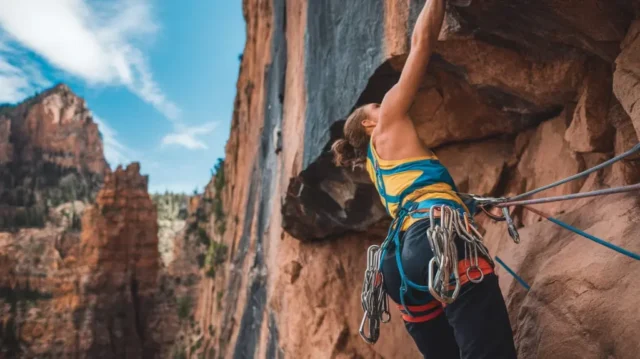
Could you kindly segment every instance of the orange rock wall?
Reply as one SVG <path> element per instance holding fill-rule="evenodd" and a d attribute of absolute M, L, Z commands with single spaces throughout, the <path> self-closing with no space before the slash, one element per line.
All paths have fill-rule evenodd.
<path fill-rule="evenodd" d="M 2 356 L 39 357 L 43 355 L 70 356 L 83 358 L 104 357 L 153 357 L 158 350 L 157 344 L 153 342 L 150 315 L 155 299 L 159 260 L 155 207 L 147 193 L 147 179 L 139 174 L 139 165 L 133 164 L 125 170 L 120 168 L 106 176 L 104 185 L 97 195 L 96 203 L 84 210 L 82 222 L 82 231 L 50 225 L 43 229 L 23 229 L 15 233 L 0 232 L 0 268 L 3 272 L 1 287 L 3 307 Z"/>
<path fill-rule="evenodd" d="M 102 140 L 97 126 L 83 99 L 75 95 L 66 85 L 60 84 L 15 106 L 4 105 L 0 107 L 0 230 L 15 229 L 24 226 L 42 227 L 47 220 L 49 209 L 64 203 L 74 201 L 92 201 L 109 169 L 104 157 Z"/>
<path fill-rule="evenodd" d="M 380 342 L 370 347 L 357 335 L 361 317 L 360 292 L 367 246 L 382 242 L 388 221 L 366 191 L 372 186 L 360 173 L 332 168 L 326 155 L 327 145 L 340 134 L 340 123 L 356 105 L 379 100 L 396 79 L 408 51 L 410 30 L 424 1 L 361 1 L 245 0 L 243 4 L 247 26 L 247 41 L 238 82 L 234 114 L 225 163 L 227 182 L 222 194 L 228 230 L 218 239 L 232 248 L 223 272 L 203 282 L 197 316 L 207 350 L 200 352 L 209 358 L 404 358 L 419 357 L 394 308 L 392 324 L 383 326 Z M 463 191 L 498 196 L 520 193 L 579 172 L 625 151 L 638 143 L 636 66 L 637 24 L 638 7 L 629 2 L 568 1 L 476 1 L 467 9 L 448 8 L 445 26 L 411 114 L 423 141 L 434 149 Z M 521 358 L 571 357 L 590 358 L 634 358 L 639 348 L 632 326 L 640 317 L 632 310 L 635 292 L 627 278 L 638 264 L 518 209 L 514 215 L 522 230 L 523 243 L 516 247 L 505 235 L 505 227 L 479 215 L 490 249 L 521 273 L 533 288 L 527 295 L 502 269 L 498 269 Z M 637 252 L 640 248 L 631 238 L 640 230 L 634 216 L 638 211 L 637 196 L 629 195 L 584 202 L 542 205 L 538 208 Z M 640 169 L 636 156 L 582 180 L 547 191 L 543 196 L 564 194 L 638 182 Z M 618 306 L 604 303 L 611 299 L 610 292 L 622 301 Z"/>
<path fill-rule="evenodd" d="M 189 353 L 188 347 L 198 342 L 198 331 L 191 331 L 194 321 L 193 313 L 198 302 L 197 290 L 201 275 L 198 262 L 206 235 L 199 231 L 195 213 L 190 213 L 189 228 L 178 230 L 172 239 L 173 261 L 166 266 L 159 260 L 157 210 L 147 191 L 147 178 L 141 175 L 138 163 L 111 172 L 105 161 L 98 129 L 83 101 L 64 85 L 59 85 L 15 106 L 0 107 L 0 243 L 0 358 L 72 357 L 77 358 L 162 358 Z M 198 207 L 197 199 L 192 205 Z"/>

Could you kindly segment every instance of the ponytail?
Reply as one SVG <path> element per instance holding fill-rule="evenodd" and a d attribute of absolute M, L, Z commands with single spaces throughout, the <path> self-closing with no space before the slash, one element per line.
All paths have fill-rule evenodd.
<path fill-rule="evenodd" d="M 345 167 L 353 169 L 363 167 L 366 161 L 366 147 L 362 148 L 357 148 L 351 145 L 348 140 L 344 139 L 339 139 L 332 145 L 331 150 L 334 155 L 334 164 L 339 167 Z"/>
<path fill-rule="evenodd" d="M 358 167 L 364 167 L 366 161 L 369 137 L 361 123 L 367 116 L 363 105 L 354 111 L 346 120 L 343 131 L 345 138 L 339 139 L 332 145 L 331 150 L 334 155 L 334 162 L 336 166 L 354 169 Z"/>

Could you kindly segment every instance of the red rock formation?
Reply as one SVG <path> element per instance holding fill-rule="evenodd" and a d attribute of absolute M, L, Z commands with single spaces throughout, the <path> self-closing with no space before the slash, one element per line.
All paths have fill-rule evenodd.
<path fill-rule="evenodd" d="M 15 229 L 24 226 L 42 226 L 47 218 L 49 208 L 73 200 L 91 201 L 101 185 L 103 176 L 109 169 L 104 157 L 102 141 L 99 132 L 83 99 L 73 94 L 67 86 L 61 84 L 15 106 L 0 106 L 0 229 L 7 229 L 10 223 Z"/>
<path fill-rule="evenodd" d="M 114 173 L 107 175 L 103 189 L 98 193 L 96 204 L 90 206 L 84 211 L 81 232 L 68 227 L 60 227 L 50 224 L 44 229 L 24 229 L 15 234 L 0 232 L 0 270 L 2 270 L 1 299 L 4 304 L 2 339 L 3 354 L 30 357 L 45 355 L 85 357 L 151 357 L 158 348 L 151 335 L 157 329 L 149 326 L 156 293 L 159 257 L 155 208 L 146 191 L 147 179 L 139 174 L 139 165 L 133 164 L 125 170 L 118 168 Z"/>
<path fill-rule="evenodd" d="M 125 169 L 119 168 L 112 174 L 105 177 L 105 182 L 96 199 L 96 204 L 88 209 L 83 217 L 83 228 L 81 241 L 82 255 L 82 263 L 87 266 L 89 275 L 85 280 L 85 300 L 92 304 L 92 342 L 88 352 L 90 357 L 152 357 L 157 346 L 151 340 L 151 333 L 154 329 L 149 326 L 159 269 L 158 230 L 156 209 L 147 192 L 147 178 L 139 174 L 139 164 L 135 163 Z"/>
<path fill-rule="evenodd" d="M 222 196 L 228 230 L 220 240 L 232 249 L 225 271 L 218 271 L 215 279 L 203 281 L 197 315 L 204 337 L 205 357 L 212 358 L 364 358 L 417 358 L 417 352 L 394 309 L 392 323 L 383 327 L 380 342 L 370 347 L 356 333 L 362 313 L 359 299 L 366 247 L 384 239 L 386 218 L 366 191 L 372 187 L 362 176 L 333 168 L 326 154 L 327 145 L 340 134 L 341 122 L 354 106 L 379 100 L 396 78 L 408 51 L 408 34 L 424 1 L 321 1 L 245 0 L 243 4 L 247 28 L 247 43 L 243 57 L 225 166 L 227 181 Z M 638 140 L 636 72 L 637 22 L 631 25 L 640 8 L 629 1 L 518 1 L 475 0 L 469 8 L 449 8 L 445 28 L 411 114 L 423 140 L 437 152 L 464 191 L 499 196 L 520 193 L 576 173 L 631 148 Z M 524 226 L 520 247 L 508 242 L 503 224 L 495 224 L 480 216 L 492 250 L 521 272 L 532 285 L 532 292 L 525 294 L 499 269 L 521 357 L 635 358 L 639 347 L 631 326 L 640 319 L 634 308 L 634 291 L 627 280 L 635 264 L 602 247 L 590 244 L 530 214 L 515 211 L 516 220 Z M 539 208 L 636 252 L 640 249 L 630 238 L 638 229 L 633 217 L 639 206 L 634 196 L 622 196 L 588 202 L 549 204 Z M 636 156 L 575 183 L 563 185 L 542 195 L 563 194 L 637 182 L 640 170 Z M 283 139 L 281 152 L 277 138 Z"/>
<path fill-rule="evenodd" d="M 181 327 L 191 326 L 193 308 L 197 302 L 195 290 L 200 278 L 197 255 L 203 251 L 195 234 L 187 235 L 183 229 L 169 239 L 176 254 L 168 267 L 160 266 L 156 207 L 147 192 L 147 178 L 139 173 L 140 165 L 135 163 L 111 173 L 104 160 L 99 132 L 82 100 L 61 84 L 17 106 L 0 108 L 0 211 L 6 221 L 0 227 L 12 228 L 13 232 L 0 232 L 0 358 L 36 357 L 113 358 L 127 357 L 144 358 L 173 356 Z M 34 208 L 43 215 L 41 223 L 15 222 L 16 213 L 33 213 Z"/>

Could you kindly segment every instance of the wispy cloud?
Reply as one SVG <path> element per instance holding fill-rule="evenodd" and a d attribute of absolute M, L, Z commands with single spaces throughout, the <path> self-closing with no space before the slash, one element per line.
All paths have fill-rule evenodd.
<path fill-rule="evenodd" d="M 0 0 L 0 102 L 17 102 L 52 85 L 37 61 L 31 55 L 35 54 L 54 68 L 83 81 L 90 85 L 105 86 L 123 86 L 159 111 L 172 123 L 174 130 L 162 139 L 162 146 L 173 145 L 192 150 L 207 149 L 208 147 L 202 137 L 214 131 L 216 123 L 212 122 L 194 126 L 186 126 L 180 119 L 181 109 L 169 99 L 155 80 L 147 59 L 141 48 L 144 43 L 152 41 L 158 29 L 149 0 Z M 130 160 L 130 151 L 115 139 L 116 132 L 103 121 L 101 121 L 100 128 L 105 138 L 105 153 L 112 165 Z"/>
<path fill-rule="evenodd" d="M 118 138 L 119 136 L 117 131 L 110 126 L 107 121 L 96 115 L 92 114 L 93 121 L 97 124 L 102 137 L 104 152 L 105 157 L 111 168 L 113 169 L 120 165 L 124 166 L 134 161 L 140 162 L 146 167 L 152 169 L 161 167 L 160 163 L 148 157 L 144 154 L 125 145 Z"/>
<path fill-rule="evenodd" d="M 205 142 L 199 139 L 198 137 L 210 134 L 216 129 L 218 122 L 209 122 L 202 125 L 189 127 L 181 125 L 176 126 L 176 131 L 165 136 L 162 140 L 162 146 L 173 145 L 179 145 L 191 150 L 200 149 L 209 149 Z"/>
<path fill-rule="evenodd" d="M 0 37 L 0 103 L 14 103 L 23 100 L 24 98 L 34 94 L 34 92 L 53 85 L 42 74 L 37 66 L 29 61 L 25 61 L 24 55 L 17 49 L 10 47 L 2 37 Z"/>
<path fill-rule="evenodd" d="M 151 7 L 148 0 L 117 0 L 89 2 L 85 0 L 0 0 L 0 26 L 7 35 L 0 48 L 11 49 L 17 47 L 11 43 L 16 43 L 38 54 L 54 66 L 91 84 L 102 85 L 124 85 L 142 99 L 152 105 L 169 119 L 176 122 L 180 114 L 179 108 L 167 98 L 155 81 L 143 53 L 136 45 L 155 32 L 158 27 L 153 21 Z M 30 88 L 29 84 L 21 83 L 19 79 L 30 78 L 25 74 L 16 73 L 15 68 L 9 68 L 6 64 L 12 64 L 5 59 L 4 71 L 0 75 L 0 86 L 13 89 L 3 97 L 16 98 Z"/>
<path fill-rule="evenodd" d="M 93 120 L 98 126 L 98 128 L 102 136 L 105 157 L 107 161 L 111 166 L 113 168 L 120 164 L 124 165 L 130 162 L 137 157 L 135 152 L 120 142 L 117 138 L 117 132 L 99 117 L 94 114 L 93 116 Z"/>

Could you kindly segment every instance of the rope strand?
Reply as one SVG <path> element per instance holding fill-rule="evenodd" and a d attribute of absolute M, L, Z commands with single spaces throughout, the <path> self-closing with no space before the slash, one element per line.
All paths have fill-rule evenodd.
<path fill-rule="evenodd" d="M 619 161 L 639 151 L 640 151 L 640 142 L 633 147 L 633 148 L 628 151 L 600 164 L 582 172 L 559 181 L 553 183 L 516 196 L 508 199 L 511 201 L 515 201 L 538 193 L 546 190 L 572 181 L 586 176 L 601 169 Z"/>
<path fill-rule="evenodd" d="M 495 258 L 498 263 L 515 279 L 528 291 L 530 291 L 530 287 L 528 283 L 525 281 L 519 276 L 510 268 L 497 256 Z"/>
<path fill-rule="evenodd" d="M 564 228 L 577 234 L 593 241 L 601 245 L 611 249 L 619 253 L 627 256 L 636 260 L 640 260 L 640 255 L 608 242 L 582 231 L 574 227 L 555 218 L 546 215 L 540 211 L 534 209 L 526 206 L 522 207 Z"/>
<path fill-rule="evenodd" d="M 599 196 L 604 195 L 628 192 L 640 190 L 640 183 L 632 185 L 612 188 L 610 188 L 588 192 L 565 195 L 535 199 L 528 200 L 512 201 L 512 200 L 496 204 L 495 206 L 500 208 L 505 207 L 521 205 L 526 205 L 548 203 L 569 200 Z"/>

